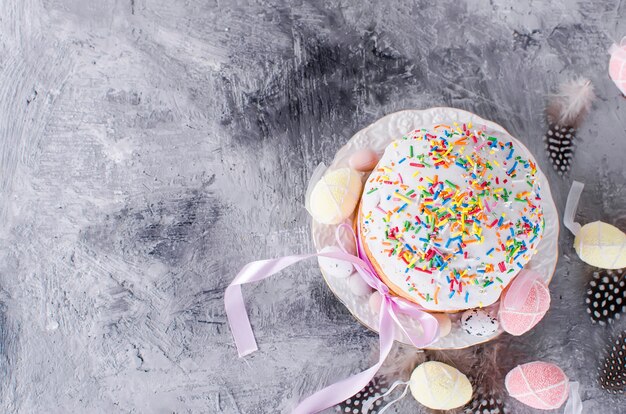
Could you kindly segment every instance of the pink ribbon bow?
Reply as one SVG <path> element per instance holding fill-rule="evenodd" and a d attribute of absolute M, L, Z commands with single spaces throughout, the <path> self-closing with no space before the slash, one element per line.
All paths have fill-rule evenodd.
<path fill-rule="evenodd" d="M 379 316 L 379 338 L 380 346 L 378 362 L 364 371 L 327 387 L 300 402 L 293 412 L 295 414 L 304 414 L 315 413 L 335 405 L 349 398 L 364 388 L 375 375 L 391 350 L 397 325 L 415 347 L 422 348 L 427 346 L 438 338 L 438 320 L 417 305 L 390 294 L 389 288 L 380 280 L 364 252 L 359 237 L 355 236 L 351 227 L 344 223 L 337 228 L 336 237 L 343 251 L 289 256 L 273 259 L 251 262 L 245 266 L 226 289 L 224 299 L 227 316 L 240 358 L 258 349 L 245 307 L 241 289 L 242 284 L 263 280 L 302 260 L 320 256 L 351 262 L 359 274 L 367 284 L 378 291 L 382 297 Z M 337 235 L 342 228 L 347 229 L 356 240 L 358 257 L 347 252 Z M 422 335 L 416 335 L 408 331 L 398 319 L 398 313 L 403 313 L 418 321 L 422 329 Z"/>

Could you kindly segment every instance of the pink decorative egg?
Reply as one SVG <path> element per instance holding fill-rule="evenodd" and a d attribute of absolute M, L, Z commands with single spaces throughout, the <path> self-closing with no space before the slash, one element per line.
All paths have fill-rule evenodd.
<path fill-rule="evenodd" d="M 373 291 L 371 295 L 368 302 L 371 310 L 373 313 L 378 314 L 380 310 L 381 304 L 381 303 L 383 299 L 382 295 L 377 291 Z"/>
<path fill-rule="evenodd" d="M 505 292 L 500 306 L 499 315 L 500 326 L 507 332 L 512 335 L 519 336 L 529 331 L 544 317 L 550 306 L 550 293 L 548 287 L 541 281 L 535 280 L 522 306 L 518 309 L 510 309 L 505 306 L 505 297 L 510 291 Z"/>
<path fill-rule="evenodd" d="M 550 410 L 558 408 L 567 400 L 569 389 L 569 381 L 567 377 L 559 367 L 553 364 L 536 361 L 518 366 L 509 372 L 505 379 L 505 386 L 510 396 L 531 407 L 543 410 Z"/>
<path fill-rule="evenodd" d="M 365 172 L 373 170 L 379 160 L 378 154 L 372 150 L 366 148 L 358 151 L 351 155 L 349 159 L 349 166 L 353 169 L 358 171 Z"/>
<path fill-rule="evenodd" d="M 614 44 L 610 49 L 611 57 L 609 63 L 609 75 L 616 85 L 625 96 L 626 94 L 626 37 L 624 37 L 619 45 Z"/>

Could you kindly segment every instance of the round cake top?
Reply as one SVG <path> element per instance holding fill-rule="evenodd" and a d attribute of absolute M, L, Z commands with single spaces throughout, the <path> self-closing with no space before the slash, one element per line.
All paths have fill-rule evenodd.
<path fill-rule="evenodd" d="M 478 128 L 454 123 L 452 126 L 440 124 L 428 129 L 417 130 L 391 143 L 365 184 L 359 216 L 361 239 L 375 267 L 381 270 L 392 290 L 430 310 L 449 311 L 487 306 L 497 301 L 502 291 L 532 256 L 541 237 L 544 225 L 537 168 L 527 151 L 511 142 L 490 134 L 486 127 Z"/>

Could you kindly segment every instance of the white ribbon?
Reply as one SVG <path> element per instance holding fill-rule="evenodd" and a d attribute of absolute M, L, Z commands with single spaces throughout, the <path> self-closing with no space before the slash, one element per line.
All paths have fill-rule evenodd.
<path fill-rule="evenodd" d="M 563 224 L 576 236 L 579 232 L 581 228 L 580 224 L 574 221 L 577 210 L 578 205 L 584 185 L 582 182 L 574 181 L 570 189 L 567 199 L 564 213 L 563 218 Z"/>
<path fill-rule="evenodd" d="M 389 395 L 397 386 L 401 385 L 405 385 L 405 388 L 403 392 L 400 396 L 383 407 L 377 414 L 381 414 L 385 411 L 392 405 L 403 398 L 408 393 L 410 381 L 406 381 L 406 382 L 398 380 L 393 383 L 388 390 L 388 391 L 381 395 L 368 400 L 363 404 L 362 409 L 362 414 L 367 414 L 372 407 L 376 401 Z"/>
<path fill-rule="evenodd" d="M 569 397 L 566 405 L 564 409 L 564 414 L 583 414 L 583 406 L 579 391 L 579 383 L 573 381 L 569 383 Z"/>

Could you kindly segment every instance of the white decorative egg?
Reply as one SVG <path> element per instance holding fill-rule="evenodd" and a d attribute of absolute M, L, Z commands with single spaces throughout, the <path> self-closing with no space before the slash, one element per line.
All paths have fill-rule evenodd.
<path fill-rule="evenodd" d="M 349 287 L 353 294 L 358 296 L 362 296 L 366 295 L 371 292 L 372 288 L 368 285 L 358 273 L 356 273 L 349 277 L 348 282 Z"/>

